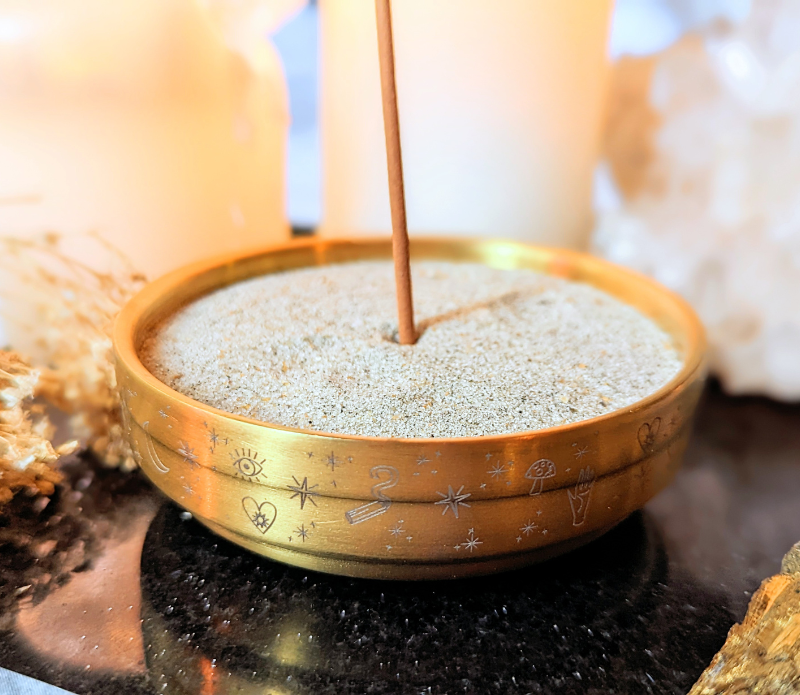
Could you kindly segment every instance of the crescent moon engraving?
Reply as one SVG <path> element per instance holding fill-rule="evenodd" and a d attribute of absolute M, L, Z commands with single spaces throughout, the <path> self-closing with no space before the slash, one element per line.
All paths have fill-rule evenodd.
<path fill-rule="evenodd" d="M 145 421 L 142 426 L 145 433 L 145 439 L 147 452 L 152 460 L 154 466 L 160 473 L 165 474 L 171 470 L 163 464 L 155 449 L 152 438 L 148 431 L 149 421 Z"/>

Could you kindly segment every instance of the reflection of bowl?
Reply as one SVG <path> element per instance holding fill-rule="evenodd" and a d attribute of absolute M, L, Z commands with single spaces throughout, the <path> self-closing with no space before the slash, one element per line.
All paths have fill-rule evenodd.
<path fill-rule="evenodd" d="M 267 424 L 210 407 L 169 389 L 145 369 L 136 353 L 151 327 L 177 308 L 213 290 L 250 277 L 291 268 L 391 256 L 391 241 L 309 242 L 208 261 L 174 272 L 149 285 L 122 310 L 113 337 L 128 433 L 146 475 L 169 496 L 215 532 L 250 550 L 292 564 L 338 574 L 383 578 L 443 578 L 499 571 L 556 555 L 600 535 L 633 512 L 669 482 L 681 460 L 704 377 L 704 335 L 698 319 L 683 301 L 648 280 L 584 254 L 503 242 L 416 239 L 411 243 L 412 258 L 480 262 L 499 268 L 529 268 L 594 285 L 639 309 L 668 331 L 684 360 L 681 370 L 667 385 L 635 404 L 600 417 L 550 429 L 504 435 L 442 439 L 391 439 L 326 434 Z M 487 462 L 500 462 L 503 475 L 493 475 Z"/>
<path fill-rule="evenodd" d="M 506 574 L 501 581 L 481 576 L 450 582 L 375 582 L 321 575 L 263 560 L 225 542 L 216 542 L 206 529 L 192 521 L 182 521 L 175 506 L 167 503 L 154 518 L 143 546 L 141 568 L 143 641 L 149 678 L 167 693 L 303 693 L 428 692 L 492 692 L 498 680 L 516 678 L 520 692 L 532 692 L 565 678 L 571 681 L 575 670 L 600 693 L 622 676 L 645 678 L 643 671 L 658 665 L 603 657 L 604 653 L 634 653 L 668 639 L 668 628 L 654 618 L 668 602 L 722 605 L 720 601 L 701 600 L 685 587 L 661 595 L 669 581 L 665 550 L 659 531 L 647 517 L 637 513 L 595 543 L 539 568 L 525 568 Z M 668 666 L 698 674 L 708 660 L 693 652 L 691 657 Z M 700 608 L 697 616 L 686 610 L 669 625 L 682 628 L 708 616 Z"/>

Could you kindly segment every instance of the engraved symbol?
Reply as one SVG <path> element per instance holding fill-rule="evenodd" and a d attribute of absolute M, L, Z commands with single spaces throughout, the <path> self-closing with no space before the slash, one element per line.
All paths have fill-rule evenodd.
<path fill-rule="evenodd" d="M 160 409 L 158 413 L 161 418 L 166 419 L 168 416 L 167 412 L 164 411 L 166 410 Z"/>
<path fill-rule="evenodd" d="M 304 477 L 303 483 L 301 485 L 295 476 L 292 476 L 296 484 L 286 486 L 295 493 L 289 499 L 293 499 L 299 496 L 300 498 L 300 508 L 303 509 L 306 501 L 310 501 L 316 507 L 317 505 L 314 499 L 319 493 L 313 491 L 318 485 L 317 483 L 309 488 L 307 477 Z"/>
<path fill-rule="evenodd" d="M 422 465 L 431 461 L 423 454 L 422 454 L 418 456 L 417 461 L 416 460 L 417 465 Z"/>
<path fill-rule="evenodd" d="M 384 491 L 396 486 L 399 478 L 399 472 L 396 468 L 389 466 L 374 466 L 370 472 L 370 477 L 380 480 L 383 474 L 388 474 L 388 479 L 373 486 L 371 492 L 376 501 L 367 503 L 345 513 L 346 520 L 353 525 L 361 523 L 387 512 L 391 505 L 391 500 L 385 495 Z"/>
<path fill-rule="evenodd" d="M 334 452 L 332 451 L 330 455 L 326 458 L 326 465 L 330 465 L 332 472 L 335 471 L 336 466 L 342 464 L 342 461 L 336 457 Z"/>
<path fill-rule="evenodd" d="M 145 433 L 146 450 L 152 461 L 155 468 L 161 473 L 168 473 L 170 469 L 164 465 L 156 452 L 152 437 L 148 431 L 149 421 L 145 421 L 142 426 Z"/>
<path fill-rule="evenodd" d="M 397 537 L 404 533 L 405 533 L 405 529 L 401 528 L 404 522 L 403 520 L 399 520 L 394 527 L 390 528 L 389 531 L 393 536 Z"/>
<path fill-rule="evenodd" d="M 241 451 L 237 448 L 230 455 L 234 467 L 239 475 L 245 479 L 251 481 L 256 480 L 261 472 L 266 459 L 258 460 L 258 452 L 254 452 L 249 449 L 245 450 L 243 447 Z"/>
<path fill-rule="evenodd" d="M 131 431 L 131 412 L 128 403 L 128 399 L 124 393 L 121 393 L 121 416 L 123 425 L 127 434 L 130 435 Z M 127 393 L 130 395 L 132 391 L 128 390 Z"/>
<path fill-rule="evenodd" d="M 193 467 L 198 466 L 197 456 L 194 452 L 194 449 L 189 446 L 188 442 L 181 441 L 177 453 L 183 457 L 183 461 Z"/>
<path fill-rule="evenodd" d="M 529 536 L 537 528 L 537 524 L 535 522 L 528 520 L 523 526 L 518 529 L 526 536 Z"/>
<path fill-rule="evenodd" d="M 474 534 L 474 529 L 470 528 L 468 532 L 468 536 L 466 541 L 460 544 L 466 551 L 467 549 L 472 553 L 478 547 L 476 546 L 483 544 Z"/>
<path fill-rule="evenodd" d="M 574 454 L 576 459 L 580 460 L 586 455 L 588 454 L 589 450 L 588 446 L 580 447 L 582 448 L 577 448 L 577 443 L 573 443 L 572 447 L 576 447 Z"/>
<path fill-rule="evenodd" d="M 453 489 L 452 486 L 448 485 L 448 493 L 437 492 L 443 499 L 433 503 L 437 505 L 445 505 L 443 509 L 442 515 L 446 514 L 448 509 L 452 510 L 457 519 L 459 516 L 459 506 L 470 507 L 469 503 L 463 501 L 472 495 L 469 493 L 463 493 L 464 486 L 462 485 L 456 493 Z"/>
<path fill-rule="evenodd" d="M 302 523 L 301 526 L 295 529 L 294 533 L 298 535 L 296 536 L 301 539 L 303 543 L 309 537 L 310 533 L 308 529 Z"/>
<path fill-rule="evenodd" d="M 255 527 L 263 534 L 267 532 L 273 524 L 277 515 L 277 509 L 272 503 L 265 501 L 259 505 L 253 497 L 246 497 L 241 500 L 243 508 L 248 517 Z"/>
<path fill-rule="evenodd" d="M 578 481 L 573 490 L 567 490 L 570 505 L 573 517 L 573 526 L 581 526 L 585 520 L 589 504 L 591 492 L 595 481 L 595 474 L 591 467 L 586 467 L 580 471 Z"/>
<path fill-rule="evenodd" d="M 644 453 L 652 453 L 657 435 L 658 435 L 661 423 L 661 418 L 657 417 L 650 423 L 644 423 L 639 429 L 637 435 L 638 441 Z"/>
<path fill-rule="evenodd" d="M 492 467 L 487 473 L 492 476 L 495 480 L 500 476 L 506 473 L 507 471 L 504 464 L 497 462 Z"/>
<path fill-rule="evenodd" d="M 216 433 L 215 427 L 206 433 L 209 440 L 209 449 L 213 455 L 217 445 L 223 443 L 226 447 L 229 441 L 227 437 L 222 437 Z M 208 428 L 207 423 L 204 423 L 205 427 Z"/>
<path fill-rule="evenodd" d="M 542 493 L 544 480 L 556 476 L 556 467 L 554 462 L 548 459 L 539 459 L 530 466 L 526 472 L 524 478 L 534 481 L 533 482 L 529 495 L 534 497 Z"/>

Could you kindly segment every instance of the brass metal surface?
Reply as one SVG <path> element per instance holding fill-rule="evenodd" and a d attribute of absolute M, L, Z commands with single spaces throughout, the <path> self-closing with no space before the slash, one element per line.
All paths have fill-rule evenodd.
<path fill-rule="evenodd" d="M 413 239 L 411 258 L 485 263 L 497 268 L 528 268 L 593 285 L 642 311 L 668 332 L 684 361 L 680 372 L 662 388 L 628 408 L 570 425 L 507 435 L 437 439 L 395 439 L 328 434 L 268 424 L 215 409 L 172 390 L 147 371 L 136 353 L 151 328 L 179 307 L 221 287 L 254 276 L 293 268 L 367 259 L 391 259 L 390 240 L 308 241 L 210 260 L 174 272 L 150 284 L 122 310 L 115 327 L 114 342 L 127 431 L 146 475 L 166 494 L 217 533 L 250 550 L 288 563 L 332 573 L 390 579 L 442 578 L 492 572 L 537 561 L 579 545 L 614 526 L 667 485 L 679 465 L 705 375 L 705 338 L 697 316 L 682 300 L 646 278 L 584 254 L 507 242 L 448 239 Z"/>

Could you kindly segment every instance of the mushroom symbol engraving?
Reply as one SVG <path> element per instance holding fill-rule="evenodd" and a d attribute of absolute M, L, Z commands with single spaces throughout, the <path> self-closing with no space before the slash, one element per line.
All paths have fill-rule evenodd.
<path fill-rule="evenodd" d="M 529 495 L 534 496 L 539 495 L 543 489 L 543 480 L 556 476 L 556 467 L 554 462 L 548 459 L 539 459 L 530 466 L 525 474 L 525 478 L 533 481 Z"/>

